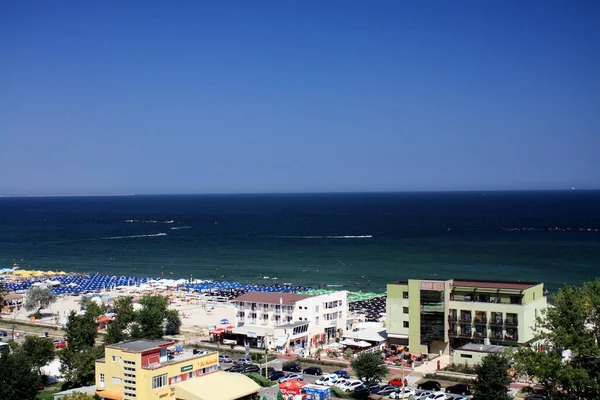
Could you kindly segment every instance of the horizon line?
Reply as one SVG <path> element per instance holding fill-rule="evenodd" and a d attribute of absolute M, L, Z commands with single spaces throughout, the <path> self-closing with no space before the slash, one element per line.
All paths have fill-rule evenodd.
<path fill-rule="evenodd" d="M 572 188 L 568 189 L 496 189 L 480 190 L 476 189 L 454 190 L 386 190 L 362 191 L 317 191 L 295 192 L 220 192 L 198 193 L 122 193 L 100 194 L 0 194 L 0 198 L 46 198 L 75 197 L 124 197 L 147 196 L 233 196 L 256 195 L 290 195 L 343 194 L 399 194 L 422 193 L 479 193 L 516 192 L 589 192 L 600 191 L 600 188 L 592 189 L 581 189 Z"/>

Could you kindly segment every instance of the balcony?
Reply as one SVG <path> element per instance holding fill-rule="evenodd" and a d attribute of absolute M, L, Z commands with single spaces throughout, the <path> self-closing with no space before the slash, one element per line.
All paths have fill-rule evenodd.
<path fill-rule="evenodd" d="M 452 330 L 448 330 L 448 336 L 451 337 L 457 337 L 458 335 L 458 331 L 454 330 L 454 331 Z"/>
<path fill-rule="evenodd" d="M 518 337 L 517 333 L 515 333 L 511 335 L 507 334 L 504 335 L 504 340 L 509 341 L 518 341 Z"/>
<path fill-rule="evenodd" d="M 471 323 L 472 321 L 472 317 L 469 315 L 462 315 L 460 318 L 460 322 L 467 323 Z"/>
<path fill-rule="evenodd" d="M 518 320 L 515 318 L 505 319 L 505 325 L 510 326 L 517 326 L 518 324 Z"/>
<path fill-rule="evenodd" d="M 491 331 L 490 338 L 495 339 L 502 339 L 503 337 L 502 332 L 492 332 Z"/>
<path fill-rule="evenodd" d="M 453 315 L 452 314 L 448 315 L 447 319 L 449 320 L 447 321 L 457 321 L 457 315 Z"/>
<path fill-rule="evenodd" d="M 461 330 L 460 334 L 459 335 L 460 337 L 467 338 L 471 338 L 473 334 L 471 330 L 471 332 L 466 332 Z"/>
<path fill-rule="evenodd" d="M 503 320 L 501 319 L 496 318 L 492 318 L 490 321 L 490 325 L 499 325 L 499 326 L 503 325 Z"/>
<path fill-rule="evenodd" d="M 474 322 L 479 325 L 483 325 L 487 324 L 487 318 L 486 316 L 482 316 L 478 317 L 476 315 Z"/>
<path fill-rule="evenodd" d="M 474 336 L 476 338 L 487 338 L 487 331 L 479 332 L 475 331 Z"/>

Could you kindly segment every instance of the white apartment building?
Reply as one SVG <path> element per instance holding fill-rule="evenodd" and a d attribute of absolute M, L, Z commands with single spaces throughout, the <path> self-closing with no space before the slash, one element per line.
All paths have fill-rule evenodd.
<path fill-rule="evenodd" d="M 310 295 L 267 292 L 249 292 L 239 297 L 235 300 L 237 328 L 233 329 L 231 333 L 237 342 L 249 342 L 258 347 L 298 349 L 315 345 L 321 341 L 328 343 L 336 338 L 337 331 L 345 329 L 348 310 L 346 290 L 322 295 Z"/>

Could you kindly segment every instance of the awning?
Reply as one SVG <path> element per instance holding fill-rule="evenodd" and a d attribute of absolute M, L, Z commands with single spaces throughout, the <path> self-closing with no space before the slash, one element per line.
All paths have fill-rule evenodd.
<path fill-rule="evenodd" d="M 96 394 L 102 398 L 110 400 L 122 400 L 123 398 L 122 393 L 114 390 L 96 390 Z"/>
<path fill-rule="evenodd" d="M 263 337 L 267 335 L 273 335 L 274 330 L 271 328 L 260 327 L 254 326 L 245 325 L 245 326 L 235 328 L 232 331 L 233 334 L 238 334 L 247 336 L 252 337 Z"/>
<path fill-rule="evenodd" d="M 281 339 L 277 339 L 274 341 L 274 345 L 277 347 L 283 347 L 287 343 L 287 339 L 285 338 Z"/>
<path fill-rule="evenodd" d="M 408 335 L 406 334 L 396 334 L 388 333 L 388 337 L 390 338 L 407 339 L 408 339 Z"/>
<path fill-rule="evenodd" d="M 242 374 L 219 371 L 213 373 L 181 382 L 175 385 L 175 398 L 179 399 L 194 400 L 233 400 L 256 393 L 260 390 L 260 386 L 251 379 Z"/>
<path fill-rule="evenodd" d="M 351 338 L 357 340 L 363 340 L 371 342 L 375 342 L 379 343 L 385 341 L 388 335 L 385 331 L 380 329 L 376 330 L 369 329 L 360 330 L 355 332 L 349 332 L 344 334 L 344 338 Z"/>

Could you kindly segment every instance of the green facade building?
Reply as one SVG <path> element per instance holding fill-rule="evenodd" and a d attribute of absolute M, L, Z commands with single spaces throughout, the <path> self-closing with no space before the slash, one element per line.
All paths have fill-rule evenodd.
<path fill-rule="evenodd" d="M 413 280 L 393 282 L 387 285 L 387 309 L 386 324 L 389 344 L 409 346 L 412 352 L 449 354 L 450 350 L 468 343 L 478 343 L 486 345 L 525 345 L 531 343 L 534 339 L 533 325 L 541 310 L 547 306 L 547 300 L 542 283 L 454 279 L 446 280 Z"/>

